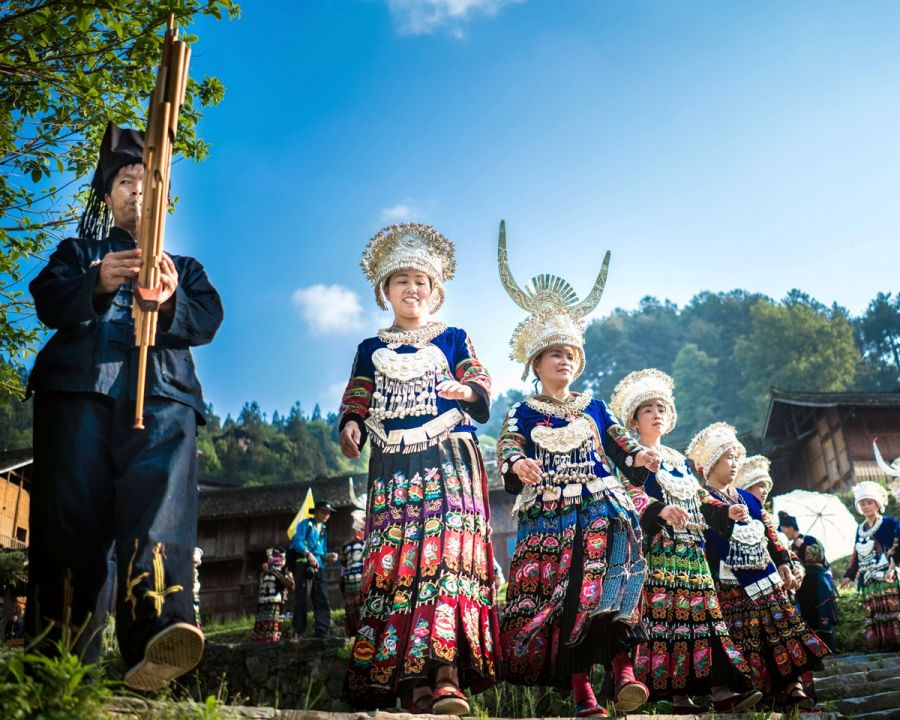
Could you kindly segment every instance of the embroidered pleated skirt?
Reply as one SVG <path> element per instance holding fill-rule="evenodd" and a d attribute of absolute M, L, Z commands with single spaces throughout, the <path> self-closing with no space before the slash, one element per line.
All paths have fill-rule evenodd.
<path fill-rule="evenodd" d="M 251 636 L 251 642 L 258 643 L 269 643 L 278 642 L 282 639 L 284 601 L 259 601 L 254 626 Z"/>
<path fill-rule="evenodd" d="M 900 579 L 896 579 L 890 583 L 880 580 L 871 580 L 862 586 L 861 590 L 865 613 L 865 637 L 867 645 L 872 649 L 883 650 L 895 650 L 900 648 Z"/>
<path fill-rule="evenodd" d="M 826 644 L 807 626 L 782 586 L 774 587 L 751 598 L 745 589 L 738 583 L 717 582 L 717 590 L 723 615 L 728 625 L 732 639 L 741 651 L 750 666 L 752 687 L 768 694 L 778 693 L 805 672 L 822 669 L 821 658 L 830 653 Z"/>
<path fill-rule="evenodd" d="M 501 621 L 501 639 L 504 661 L 504 680 L 516 684 L 553 686 L 568 689 L 573 674 L 587 671 L 592 665 L 610 662 L 617 654 L 628 651 L 646 638 L 640 616 L 639 605 L 646 566 L 640 551 L 640 524 L 631 504 L 605 494 L 585 494 L 579 503 L 562 505 L 557 501 L 545 505 L 540 501 L 519 513 L 518 539 L 511 564 L 506 604 Z"/>
<path fill-rule="evenodd" d="M 437 669 L 444 664 L 458 668 L 461 687 L 477 693 L 497 682 L 500 669 L 498 654 L 498 623 L 494 600 L 493 554 L 490 542 L 490 516 L 485 474 L 479 449 L 470 433 L 454 433 L 432 447 L 412 453 L 385 453 L 373 445 L 370 463 L 366 536 L 359 629 L 352 649 L 346 681 L 347 696 L 356 707 L 389 707 L 399 695 L 409 694 L 417 685 L 433 685 Z"/>
<path fill-rule="evenodd" d="M 674 695 L 706 694 L 714 686 L 726 686 L 736 691 L 748 687 L 750 670 L 749 665 L 731 638 L 723 616 L 702 544 L 690 539 L 671 537 L 667 531 L 661 531 L 651 539 L 647 553 L 648 576 L 644 592 L 643 612 L 650 640 L 638 648 L 635 657 L 636 676 L 649 686 L 653 698 L 665 698 Z"/>

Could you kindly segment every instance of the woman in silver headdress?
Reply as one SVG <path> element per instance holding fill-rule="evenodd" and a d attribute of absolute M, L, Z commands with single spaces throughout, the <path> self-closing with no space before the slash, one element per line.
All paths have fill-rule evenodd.
<path fill-rule="evenodd" d="M 884 515 L 888 500 L 888 494 L 885 488 L 873 481 L 865 481 L 853 487 L 854 500 L 857 510 L 863 517 L 856 531 L 856 541 L 850 563 L 841 584 L 842 588 L 848 588 L 855 579 L 865 607 L 865 636 L 868 646 L 874 650 L 895 650 L 900 648 L 900 578 L 896 569 L 897 562 L 900 557 L 900 523 L 894 518 Z"/>
<path fill-rule="evenodd" d="M 661 457 L 661 465 L 645 478 L 642 486 L 630 489 L 644 529 L 648 577 L 644 590 L 643 613 L 650 639 L 637 648 L 635 662 L 638 678 L 647 681 L 654 698 L 671 700 L 674 714 L 698 714 L 704 710 L 690 696 L 711 694 L 716 712 L 737 712 L 753 708 L 763 695 L 749 688 L 750 667 L 732 639 L 720 609 L 711 572 L 706 560 L 704 529 L 714 526 L 726 533 L 747 514 L 744 508 L 731 508 L 710 496 L 700 485 L 683 454 L 661 443 L 663 437 L 674 429 L 677 419 L 672 378 L 659 370 L 650 368 L 630 373 L 617 384 L 611 400 L 612 410 L 627 423 L 643 445 L 657 450 Z"/>
<path fill-rule="evenodd" d="M 444 282 L 452 278 L 455 267 L 453 243 L 428 225 L 409 224 L 386 227 L 368 242 L 361 266 L 374 287 L 377 305 L 394 310 L 394 324 L 360 343 L 341 409 L 340 444 L 345 456 L 356 459 L 367 436 L 371 442 L 360 621 L 350 660 L 346 686 L 351 701 L 359 707 L 389 707 L 399 695 L 405 707 L 414 713 L 465 714 L 470 710 L 463 688 L 476 693 L 496 683 L 499 671 L 493 564 L 486 476 L 472 421 L 486 422 L 489 414 L 490 378 L 465 331 L 431 319 L 444 301 Z"/>
<path fill-rule="evenodd" d="M 533 371 L 542 390 L 510 408 L 498 444 L 498 459 L 507 489 L 519 495 L 514 507 L 518 520 L 518 532 L 501 626 L 506 681 L 526 685 L 550 685 L 573 691 L 577 717 L 606 716 L 606 709 L 595 699 L 590 677 L 593 664 L 612 665 L 615 677 L 615 704 L 620 713 L 635 710 L 647 700 L 649 690 L 634 678 L 629 651 L 646 637 L 637 611 L 645 573 L 637 515 L 613 468 L 636 478 L 644 465 L 653 465 L 656 455 L 628 438 L 604 403 L 587 392 L 572 392 L 569 387 L 585 368 L 582 318 L 595 308 L 603 290 L 609 258 L 608 253 L 593 291 L 581 303 L 568 283 L 556 276 L 540 275 L 522 290 L 513 279 L 506 260 L 505 225 L 501 224 L 499 254 L 501 279 L 510 296 L 530 314 L 514 331 L 512 358 L 524 365 L 523 380 Z"/>
<path fill-rule="evenodd" d="M 776 525 L 755 495 L 734 486 L 737 470 L 746 453 L 732 426 L 719 422 L 704 428 L 693 438 L 686 451 L 706 482 L 706 489 L 717 499 L 734 508 L 744 508 L 747 517 L 726 534 L 715 528 L 707 529 L 707 557 L 714 576 L 720 605 L 733 639 L 751 666 L 753 685 L 783 707 L 794 705 L 811 708 L 815 704 L 803 688 L 802 675 L 822 668 L 821 658 L 830 653 L 829 647 L 806 625 L 787 593 L 795 582 L 787 549 L 778 537 Z"/>
<path fill-rule="evenodd" d="M 259 575 L 257 614 L 250 642 L 259 643 L 274 643 L 281 641 L 285 607 L 289 592 L 294 590 L 295 586 L 293 575 L 285 566 L 284 552 L 279 548 L 268 548 L 267 559 L 262 565 Z"/>

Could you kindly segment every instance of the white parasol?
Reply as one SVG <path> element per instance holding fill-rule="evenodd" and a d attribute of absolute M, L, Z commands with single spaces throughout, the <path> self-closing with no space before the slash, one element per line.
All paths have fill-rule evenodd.
<path fill-rule="evenodd" d="M 838 497 L 834 495 L 801 490 L 796 490 L 789 493 L 772 497 L 776 523 L 778 512 L 783 511 L 795 517 L 801 534 L 814 536 L 824 546 L 826 558 L 830 562 L 849 555 L 853 552 L 858 522 Z"/>

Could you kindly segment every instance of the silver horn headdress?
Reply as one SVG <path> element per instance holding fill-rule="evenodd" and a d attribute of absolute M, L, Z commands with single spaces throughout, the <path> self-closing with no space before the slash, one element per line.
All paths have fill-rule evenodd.
<path fill-rule="evenodd" d="M 564 345 L 575 349 L 579 365 L 572 379 L 578 377 L 584 369 L 585 359 L 583 350 L 585 325 L 583 318 L 593 311 L 601 299 L 606 281 L 611 254 L 607 250 L 598 276 L 589 294 L 582 301 L 568 282 L 560 277 L 544 273 L 533 278 L 522 289 L 515 281 L 509 267 L 506 242 L 505 221 L 501 220 L 499 234 L 498 263 L 501 282 L 513 301 L 530 315 L 514 329 L 511 341 L 511 359 L 524 365 L 523 380 L 527 379 L 533 359 L 541 352 L 554 345 Z"/>
<path fill-rule="evenodd" d="M 877 438 L 873 438 L 873 449 L 876 462 L 881 470 L 891 479 L 891 492 L 899 504 L 900 502 L 900 457 L 896 458 L 889 466 L 884 459 L 877 444 Z"/>

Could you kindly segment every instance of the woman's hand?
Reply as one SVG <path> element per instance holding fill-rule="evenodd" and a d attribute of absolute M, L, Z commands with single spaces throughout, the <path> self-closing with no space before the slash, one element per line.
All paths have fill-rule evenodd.
<path fill-rule="evenodd" d="M 841 589 L 846 589 L 850 587 L 852 582 L 850 578 L 843 578 L 840 584 Z"/>
<path fill-rule="evenodd" d="M 786 589 L 790 589 L 793 585 L 793 575 L 790 568 L 788 564 L 783 564 L 778 566 L 778 572 Z"/>
<path fill-rule="evenodd" d="M 659 512 L 659 517 L 668 524 L 676 528 L 684 527 L 687 523 L 689 518 L 688 513 L 682 508 L 675 505 L 667 505 Z"/>
<path fill-rule="evenodd" d="M 340 448 L 343 455 L 350 459 L 354 459 L 359 458 L 360 454 L 359 446 L 361 439 L 361 429 L 356 421 L 350 420 L 344 427 L 340 434 L 339 439 Z"/>
<path fill-rule="evenodd" d="M 437 394 L 442 398 L 450 400 L 456 400 L 468 403 L 472 403 L 477 399 L 477 395 L 473 389 L 468 386 L 451 379 L 447 379 L 439 383 L 436 387 Z"/>
<path fill-rule="evenodd" d="M 523 457 L 515 461 L 511 467 L 511 472 L 516 475 L 523 484 L 531 486 L 538 484 L 541 479 L 540 462 L 531 458 Z"/>
<path fill-rule="evenodd" d="M 742 505 L 733 505 L 729 507 L 728 515 L 731 520 L 735 521 L 746 522 L 749 518 L 749 514 L 746 506 Z"/>
<path fill-rule="evenodd" d="M 659 454 L 655 449 L 645 448 L 637 453 L 635 457 L 634 464 L 637 467 L 643 467 L 652 472 L 656 472 L 660 469 L 661 459 Z"/>

